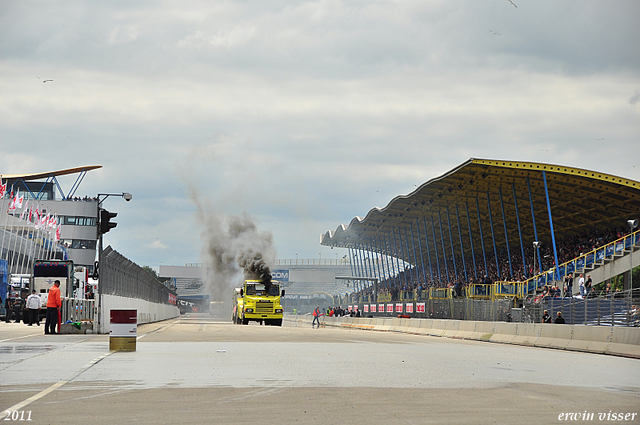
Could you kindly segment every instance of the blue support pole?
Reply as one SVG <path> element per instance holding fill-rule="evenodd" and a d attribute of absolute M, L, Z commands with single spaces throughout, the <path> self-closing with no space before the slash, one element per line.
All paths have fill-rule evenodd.
<path fill-rule="evenodd" d="M 375 261 L 375 250 L 372 244 L 372 239 L 369 239 L 368 242 L 372 267 L 372 273 L 374 278 L 378 278 L 377 261 Z"/>
<path fill-rule="evenodd" d="M 354 276 L 360 276 L 358 265 L 356 246 L 355 247 L 355 244 L 353 248 L 351 248 L 351 252 L 353 264 L 352 265 L 354 272 Z"/>
<path fill-rule="evenodd" d="M 478 197 L 476 195 L 476 203 L 478 216 L 479 226 L 480 236 L 483 255 L 484 263 L 484 267 L 485 267 L 484 271 L 485 276 L 488 276 L 488 271 L 486 255 L 482 229 L 480 212 L 479 205 Z"/>
<path fill-rule="evenodd" d="M 477 275 L 477 269 L 475 256 L 473 240 L 471 223 L 470 222 L 470 218 L 469 213 L 468 204 L 465 200 L 466 213 L 468 225 L 470 241 L 471 251 L 472 253 L 473 267 L 475 279 L 477 280 L 478 276 Z"/>
<path fill-rule="evenodd" d="M 401 270 L 402 271 L 402 275 L 404 279 L 404 282 L 405 286 L 408 285 L 406 274 L 406 270 L 404 266 L 406 263 L 404 259 L 404 255 L 403 250 L 401 237 L 400 233 L 400 229 L 398 229 L 399 231 L 398 237 L 400 240 L 400 254 L 398 258 L 398 263 L 399 275 Z M 397 252 L 397 243 L 395 235 L 395 231 L 393 231 L 394 243 L 395 248 L 396 246 L 396 254 Z M 403 265 L 402 269 L 400 269 L 399 259 L 403 259 Z M 402 279 L 400 279 L 400 285 L 398 289 L 402 289 Z"/>
<path fill-rule="evenodd" d="M 393 256 L 389 254 L 391 254 L 391 249 L 390 242 L 388 239 L 388 233 L 387 231 L 387 236 L 384 243 L 387 250 L 386 259 L 387 272 L 388 274 L 386 281 L 387 279 L 387 285 L 385 286 L 389 287 L 392 283 L 393 273 L 393 264 L 392 262 Z"/>
<path fill-rule="evenodd" d="M 488 209 L 492 238 L 493 242 L 494 254 L 496 265 L 498 277 L 500 280 L 501 276 L 500 269 L 497 254 L 497 250 L 496 246 L 495 237 L 492 220 L 492 215 L 490 201 L 489 193 L 487 190 L 487 201 Z"/>
<path fill-rule="evenodd" d="M 419 224 L 418 218 L 416 218 L 417 224 L 417 233 L 419 245 L 418 247 L 421 254 L 420 256 L 421 262 L 421 266 L 423 274 L 423 281 L 426 283 L 427 282 L 426 277 L 424 263 L 424 256 L 422 252 L 421 239 L 420 237 Z M 412 227 L 412 223 L 410 223 L 410 227 L 412 239 L 413 241 L 414 237 Z M 415 244 L 414 246 L 414 251 L 415 249 Z M 418 282 L 419 280 L 419 275 L 418 277 Z"/>
<path fill-rule="evenodd" d="M 457 204 L 455 204 L 456 208 L 456 215 L 459 234 L 460 245 L 461 249 L 461 253 L 463 265 L 465 280 L 465 282 L 468 282 L 468 277 L 467 273 L 465 256 L 464 251 L 463 242 L 462 238 L 460 221 L 459 216 L 459 210 Z"/>
<path fill-rule="evenodd" d="M 447 283 L 451 282 L 450 276 L 449 275 L 448 264 L 446 256 L 446 251 L 445 247 L 443 231 L 442 227 L 441 216 L 440 211 L 438 211 L 439 225 L 441 236 L 441 238 L 443 253 L 445 268 L 447 279 Z"/>
<path fill-rule="evenodd" d="M 452 252 L 452 256 L 454 267 L 454 273 L 455 275 L 454 280 L 458 280 L 457 266 L 455 256 L 455 250 L 454 250 L 452 234 L 451 225 L 450 215 L 448 206 L 447 204 L 446 208 L 448 227 L 450 239 L 450 244 Z"/>
<path fill-rule="evenodd" d="M 555 239 L 550 202 L 546 177 L 546 173 L 547 172 L 543 171 L 543 177 L 545 189 L 545 193 L 549 218 L 553 249 L 554 253 L 555 265 L 555 269 L 556 281 L 560 281 L 559 266 L 558 257 L 557 253 L 557 249 Z"/>
<path fill-rule="evenodd" d="M 390 272 L 388 262 L 388 257 L 386 249 L 386 244 L 384 240 L 384 236 L 382 234 L 381 237 L 380 243 L 382 247 L 380 252 L 384 252 L 384 254 L 382 258 L 382 265 L 383 270 L 384 272 L 386 266 L 386 269 L 385 286 L 387 285 L 391 275 Z"/>
<path fill-rule="evenodd" d="M 349 247 L 348 250 L 350 262 L 351 275 L 353 276 L 357 276 L 355 271 L 354 264 L 355 263 L 352 258 L 353 253 L 351 247 Z"/>
<path fill-rule="evenodd" d="M 425 243 L 426 245 L 430 272 L 431 282 L 434 282 L 434 277 L 433 273 L 431 260 L 430 256 L 430 252 L 428 238 L 428 232 L 426 222 L 426 217 L 423 216 L 423 224 L 425 231 Z M 425 282 L 426 284 L 426 279 Z"/>
<path fill-rule="evenodd" d="M 514 276 L 511 260 L 510 255 L 510 250 L 508 234 L 504 209 L 503 199 L 502 194 L 501 187 L 499 187 L 499 196 L 504 227 L 506 244 L 507 250 L 507 254 L 509 265 L 511 280 L 513 280 Z"/>
<path fill-rule="evenodd" d="M 409 274 L 411 286 L 413 286 L 414 281 L 413 278 L 413 270 L 414 268 L 412 264 L 411 257 L 411 252 L 408 241 L 409 241 L 406 226 L 404 229 L 405 237 L 407 252 L 407 256 L 409 259 Z M 417 266 L 417 260 L 415 257 L 415 246 L 414 248 L 414 261 L 416 264 L 416 268 Z"/>
<path fill-rule="evenodd" d="M 397 263 L 393 266 L 396 268 L 395 272 L 394 284 L 395 282 L 396 286 L 401 286 L 401 280 L 399 276 L 399 271 L 400 271 L 398 258 L 397 247 L 395 241 L 395 232 L 393 228 L 392 228 L 394 247 L 394 254 L 392 258 L 392 266 L 393 264 L 393 258 L 395 258 L 395 263 Z M 390 238 L 390 242 L 391 244 L 391 240 Z"/>
<path fill-rule="evenodd" d="M 439 260 L 437 242 L 435 234 L 435 228 L 433 218 L 433 216 L 431 216 L 432 226 L 432 232 L 434 240 L 434 246 L 435 250 L 436 258 L 438 273 L 439 283 L 442 284 L 442 278 L 440 265 Z"/>
<path fill-rule="evenodd" d="M 382 257 L 379 249 L 377 245 L 377 241 L 378 240 L 374 239 L 371 242 L 373 247 L 377 253 L 376 262 L 377 278 L 380 283 L 381 280 L 383 275 L 381 272 L 380 262 Z"/>
<path fill-rule="evenodd" d="M 361 277 L 367 277 L 366 275 L 366 271 L 364 266 L 363 255 L 362 249 L 361 248 L 359 243 L 358 245 L 358 252 L 357 250 Z"/>
<path fill-rule="evenodd" d="M 512 187 L 513 193 L 516 216 L 520 242 L 521 251 L 523 266 L 523 273 L 525 278 L 527 278 L 526 260 L 525 257 L 524 247 L 521 228 L 521 223 L 520 225 L 518 206 L 515 187 L 515 183 L 512 183 Z"/>
<path fill-rule="evenodd" d="M 538 237 L 534 211 L 530 181 L 529 177 L 527 177 L 528 192 L 529 196 L 531 211 L 533 225 L 535 241 L 539 241 Z M 543 273 L 542 272 L 542 266 L 541 259 L 540 248 L 536 248 L 538 260 L 539 270 L 539 274 Z M 532 275 L 536 275 L 535 269 Z M 536 255 L 536 253 L 533 254 Z"/>

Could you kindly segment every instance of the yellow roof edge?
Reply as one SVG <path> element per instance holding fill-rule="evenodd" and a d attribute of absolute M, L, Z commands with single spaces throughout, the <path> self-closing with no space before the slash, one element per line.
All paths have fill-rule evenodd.
<path fill-rule="evenodd" d="M 599 172 L 573 167 L 542 163 L 531 162 L 483 159 L 471 159 L 471 163 L 476 164 L 507 168 L 519 169 L 535 171 L 545 171 L 562 174 L 584 177 L 629 187 L 636 189 L 640 189 L 640 182 L 633 180 L 624 178 L 606 173 Z"/>

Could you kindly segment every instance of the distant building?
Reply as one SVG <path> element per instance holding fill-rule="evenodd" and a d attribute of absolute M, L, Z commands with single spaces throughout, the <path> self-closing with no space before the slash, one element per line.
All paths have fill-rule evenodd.
<path fill-rule="evenodd" d="M 5 261 L 8 274 L 22 273 L 27 274 L 31 272 L 34 259 L 71 259 L 76 266 L 85 266 L 92 272 L 96 258 L 98 234 L 97 230 L 98 198 L 82 197 L 75 197 L 75 191 L 86 172 L 102 166 L 89 166 L 44 173 L 17 175 L 1 175 L 3 187 L 6 184 L 6 191 L 0 199 L 0 261 Z M 55 177 L 68 174 L 80 174 L 70 194 L 64 194 Z M 21 205 L 14 202 L 18 194 L 22 201 Z M 41 223 L 47 217 L 47 223 Z"/>
<path fill-rule="evenodd" d="M 271 269 L 273 279 L 280 282 L 282 289 L 285 289 L 285 310 L 291 312 L 292 306 L 299 305 L 298 300 L 304 300 L 321 299 L 326 301 L 322 304 L 330 303 L 333 296 L 347 292 L 352 292 L 354 288 L 348 281 L 335 278 L 351 275 L 351 267 L 348 260 L 280 259 L 275 262 Z M 195 263 L 182 266 L 159 266 L 159 278 L 170 278 L 170 285 L 175 286 L 179 299 L 191 302 L 197 306 L 207 308 L 209 301 L 214 301 L 215 296 L 206 283 L 207 270 L 204 265 Z M 235 286 L 240 286 L 241 282 L 229 283 L 229 289 Z"/>

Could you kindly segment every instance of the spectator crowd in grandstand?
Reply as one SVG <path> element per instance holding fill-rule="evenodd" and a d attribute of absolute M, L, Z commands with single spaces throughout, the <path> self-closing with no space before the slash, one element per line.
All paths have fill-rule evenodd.
<path fill-rule="evenodd" d="M 413 267 L 408 267 L 397 274 L 382 280 L 379 284 L 378 296 L 383 296 L 390 300 L 399 300 L 402 293 L 415 292 L 418 299 L 426 298 L 429 288 L 452 288 L 455 296 L 461 296 L 468 285 L 486 285 L 498 281 L 523 281 L 555 266 L 553 247 L 549 244 L 543 244 L 539 250 L 540 263 L 536 253 L 536 269 L 534 273 L 532 260 L 535 253 L 533 246 L 525 247 L 526 273 L 520 246 L 514 247 L 508 252 L 504 250 L 498 252 L 497 263 L 492 250 L 486 250 L 486 270 L 484 269 L 485 261 L 481 250 L 475 249 L 475 260 L 465 251 L 466 281 L 462 258 L 458 256 L 448 258 L 445 266 L 443 257 L 439 259 L 440 271 L 432 259 L 431 268 L 425 258 L 424 265 L 420 262 Z M 625 236 L 624 230 L 611 230 L 599 231 L 595 230 L 563 239 L 556 242 L 558 261 L 562 264 Z M 544 286 L 538 298 L 556 298 L 573 293 L 574 275 L 570 280 L 565 278 L 563 289 L 556 286 Z M 593 295 L 590 277 L 585 277 L 584 298 Z M 359 296 L 373 296 L 373 288 L 369 286 L 358 291 Z M 374 273 L 378 275 L 378 270 L 385 270 L 385 263 L 383 259 Z M 500 266 L 499 272 L 496 263 Z"/>

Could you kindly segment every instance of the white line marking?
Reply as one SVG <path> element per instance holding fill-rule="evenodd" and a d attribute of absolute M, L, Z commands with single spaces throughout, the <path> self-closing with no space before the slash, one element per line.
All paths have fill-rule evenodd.
<path fill-rule="evenodd" d="M 10 341 L 25 338 L 31 337 L 34 336 L 45 335 L 41 333 L 36 333 L 38 334 L 31 334 L 24 336 L 12 338 L 9 338 L 4 340 L 0 340 L 0 343 L 8 341 Z"/>
<path fill-rule="evenodd" d="M 94 359 L 85 365 L 80 369 L 74 373 L 67 379 L 59 381 L 48 388 L 33 396 L 0 412 L 0 420 L 4 419 L 13 411 L 19 410 L 52 392 L 74 379 L 85 371 L 116 351 L 112 351 Z"/>

